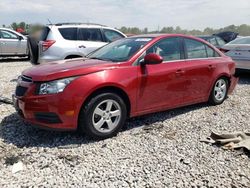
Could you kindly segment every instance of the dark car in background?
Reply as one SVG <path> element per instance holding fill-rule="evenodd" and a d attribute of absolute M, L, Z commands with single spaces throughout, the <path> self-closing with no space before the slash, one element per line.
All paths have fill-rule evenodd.
<path fill-rule="evenodd" d="M 204 36 L 197 36 L 200 38 L 205 40 L 213 45 L 219 49 L 227 43 L 222 39 L 219 37 L 215 35 L 210 35 L 212 36 L 206 35 Z"/>
<path fill-rule="evenodd" d="M 239 33 L 228 31 L 223 31 L 225 32 L 216 33 L 218 34 L 214 34 L 212 35 L 217 36 L 221 38 L 227 43 L 237 38 L 237 37 Z"/>

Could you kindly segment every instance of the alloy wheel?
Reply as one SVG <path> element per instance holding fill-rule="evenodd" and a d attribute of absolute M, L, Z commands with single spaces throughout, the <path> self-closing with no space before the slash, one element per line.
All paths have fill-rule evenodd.
<path fill-rule="evenodd" d="M 227 84 L 225 80 L 224 79 L 221 79 L 217 80 L 217 81 L 214 88 L 214 96 L 216 100 L 221 101 L 225 98 L 227 91 Z"/>
<path fill-rule="evenodd" d="M 92 121 L 93 125 L 98 132 L 105 133 L 110 132 L 115 129 L 118 125 L 121 119 L 121 108 L 119 104 L 114 100 L 110 99 L 106 100 L 105 100 L 99 103 L 94 110 L 92 117 Z"/>

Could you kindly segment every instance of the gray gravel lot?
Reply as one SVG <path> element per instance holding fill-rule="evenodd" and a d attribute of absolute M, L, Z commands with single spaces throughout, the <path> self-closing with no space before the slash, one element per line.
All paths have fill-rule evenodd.
<path fill-rule="evenodd" d="M 53 132 L 36 129 L 25 123 L 18 117 L 11 105 L 0 103 L 0 187 L 79 187 L 209 187 L 250 187 L 250 165 L 249 160 L 250 154 L 241 150 L 235 151 L 230 151 L 214 146 L 200 142 L 202 138 L 209 136 L 212 129 L 219 132 L 232 131 L 241 131 L 250 132 L 250 76 L 243 76 L 233 94 L 221 106 L 210 106 L 206 104 L 200 104 L 159 113 L 131 119 L 127 122 L 126 127 L 117 137 L 100 141 L 93 141 L 75 132 Z M 0 60 L 0 96 L 11 97 L 15 87 L 15 80 L 22 70 L 31 66 L 27 61 Z M 13 164 L 19 161 L 24 164 L 23 170 L 16 173 L 12 173 Z"/>

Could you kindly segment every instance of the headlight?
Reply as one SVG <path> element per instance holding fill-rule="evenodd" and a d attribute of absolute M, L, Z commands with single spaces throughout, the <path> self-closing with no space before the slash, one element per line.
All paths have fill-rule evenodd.
<path fill-rule="evenodd" d="M 53 94 L 63 92 L 63 91 L 68 84 L 72 81 L 78 77 L 69 77 L 71 78 L 67 78 L 53 81 L 49 82 L 47 82 L 40 84 L 39 90 L 39 94 L 41 95 L 46 94 Z"/>

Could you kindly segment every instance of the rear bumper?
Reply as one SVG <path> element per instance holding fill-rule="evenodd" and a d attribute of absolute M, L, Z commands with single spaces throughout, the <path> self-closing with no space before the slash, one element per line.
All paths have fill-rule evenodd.
<path fill-rule="evenodd" d="M 230 86 L 228 92 L 228 94 L 231 94 L 235 88 L 238 82 L 239 78 L 234 76 L 233 75 L 230 79 Z"/>
<path fill-rule="evenodd" d="M 232 59 L 235 61 L 236 65 L 236 69 L 250 70 L 250 60 L 235 59 Z"/>

